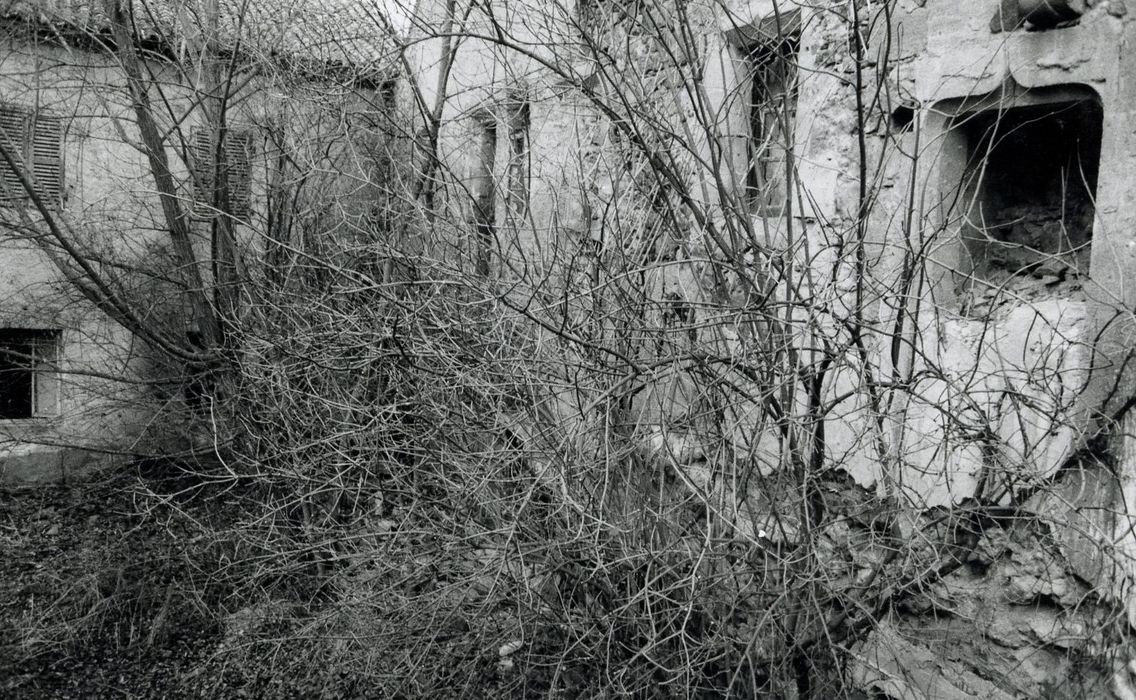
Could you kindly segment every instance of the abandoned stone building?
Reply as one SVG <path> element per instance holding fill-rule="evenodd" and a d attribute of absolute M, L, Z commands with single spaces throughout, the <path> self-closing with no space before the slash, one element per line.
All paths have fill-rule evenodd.
<path fill-rule="evenodd" d="M 1000 696 L 985 663 L 1037 692 L 1066 671 L 1090 615 L 1087 591 L 1127 606 L 1133 622 L 1136 482 L 1130 355 L 1136 272 L 1136 211 L 1126 199 L 1136 165 L 1136 30 L 1124 0 L 909 0 L 845 3 L 739 0 L 674 3 L 683 13 L 672 24 L 654 25 L 639 3 L 597 0 L 466 3 L 421 0 L 394 53 L 373 20 L 299 2 L 289 14 L 256 2 L 258 21 L 235 29 L 252 53 L 296 45 L 308 60 L 363 72 L 350 94 L 387 93 L 390 56 L 402 60 L 396 107 L 419 142 L 437 149 L 415 165 L 437 169 L 429 243 L 456 267 L 498 285 L 502 307 L 522 309 L 553 342 L 604 324 L 635 301 L 645 308 L 643 324 L 676 328 L 665 339 L 674 354 L 635 349 L 633 385 L 618 429 L 638 437 L 642 463 L 663 464 L 682 485 L 715 501 L 733 536 L 756 540 L 796 537 L 793 524 L 768 519 L 769 480 L 800 461 L 844 474 L 858 487 L 924 512 L 973 502 L 1011 503 L 1051 524 L 1056 555 L 1011 541 L 981 564 L 987 575 L 952 579 L 953 588 L 927 605 L 959 611 L 960 626 L 930 616 L 881 626 L 858 674 L 865 685 L 896 697 L 916 697 L 900 665 L 939 665 L 952 673 L 917 678 L 928 697 Z M 152 415 L 130 410 L 128 379 L 150 369 L 123 326 L 66 288 L 50 251 L 26 236 L 29 200 L 128 261 L 166 253 L 155 242 L 160 205 L 145 181 L 149 165 L 117 121 L 129 109 L 118 66 L 101 50 L 105 20 L 92 3 L 6 3 L 0 74 L 1 193 L 4 198 L 0 309 L 0 416 L 5 480 L 55 478 L 79 470 L 105 452 L 130 452 Z M 188 56 L 196 40 L 184 16 L 170 11 L 143 37 L 172 102 L 171 168 L 198 247 L 209 247 L 206 171 L 219 143 L 201 122 Z M 224 145 L 233 185 L 228 215 L 245 222 L 268 216 L 270 129 L 284 113 L 296 124 L 319 120 L 296 106 L 298 93 L 334 94 L 337 85 L 292 80 L 304 61 L 280 61 L 288 70 L 258 72 L 236 106 L 235 129 Z M 566 435 L 616 386 L 589 393 L 551 377 L 541 410 Z M 920 632 L 966 642 L 967 664 L 908 641 Z M 741 389 L 715 404 L 702 389 L 709 364 L 720 384 Z M 794 416 L 811 443 L 802 449 L 772 408 Z M 373 96 L 354 106 L 354 124 L 388 103 Z M 369 192 L 359 187 L 340 199 L 365 203 Z M 613 302 L 595 293 L 601 287 L 625 293 Z M 743 478 L 731 469 L 742 462 L 758 465 Z M 702 416 L 715 416 L 713 442 Z"/>
<path fill-rule="evenodd" d="M 444 2 L 419 2 L 411 81 L 428 104 L 441 104 L 440 155 L 450 174 L 450 220 L 468 223 L 451 238 L 473 267 L 515 291 L 534 279 L 569 280 L 584 248 L 624 256 L 652 234 L 649 209 L 666 210 L 665 198 L 631 204 L 636 162 L 620 144 L 632 141 L 651 156 L 648 179 L 674 174 L 690 217 L 671 219 L 638 283 L 659 305 L 672 307 L 716 357 L 736 358 L 773 329 L 754 320 L 756 299 L 784 301 L 802 329 L 795 338 L 805 359 L 788 370 L 804 378 L 818 365 L 835 366 L 824 382 L 823 464 L 845 471 L 860 486 L 923 508 L 1026 498 L 1024 509 L 1053 520 L 1069 576 L 1123 602 L 1130 598 L 1132 562 L 1114 569 L 1093 552 L 1136 552 L 1129 514 L 1136 505 L 1136 475 L 1129 417 L 1130 373 L 1136 211 L 1127 202 L 1136 160 L 1136 61 L 1134 21 L 1123 1 L 903 0 L 893 3 L 796 3 L 789 0 L 734 0 L 683 4 L 682 30 L 642 26 L 639 4 L 581 0 L 571 4 L 498 3 L 462 18 L 466 40 L 451 49 L 443 39 L 455 21 Z M 725 517 L 751 536 L 768 536 L 782 526 L 762 519 L 762 480 L 739 486 L 691 417 L 700 396 L 691 370 L 654 371 L 626 418 L 650 457 L 674 468 L 686 485 L 723 499 Z M 718 409 L 733 454 L 747 454 L 769 475 L 786 465 L 785 444 L 768 422 L 767 400 L 738 400 Z M 1059 623 L 1002 606 L 999 628 L 979 627 L 995 639 L 980 654 L 1014 665 L 1039 688 L 1052 668 L 1066 668 L 1056 655 L 1017 656 L 1012 638 L 1039 634 L 1049 644 Z M 932 658 L 897 636 L 881 641 L 876 665 L 862 671 L 881 691 L 908 698 L 902 682 L 888 679 L 901 659 Z M 1003 584 L 1046 588 L 1063 615 L 1077 606 L 1074 591 L 1045 573 L 1033 579 L 1011 567 Z M 1002 696 L 961 666 L 955 681 L 937 681 L 928 697 Z M 562 424 L 580 419 L 588 405 L 569 384 L 548 403 Z M 1117 468 L 1087 467 L 1081 457 L 1110 427 L 1107 453 Z M 867 317 L 889 330 L 868 350 L 848 322 Z M 772 276 L 779 291 L 756 294 L 754 279 Z M 843 348 L 829 355 L 816 349 L 826 341 Z M 735 273 L 710 278 L 717 264 Z"/>
<path fill-rule="evenodd" d="M 862 124 L 873 193 L 865 213 L 872 276 L 883 282 L 900 272 L 902 252 L 893 239 L 924 235 L 925 278 L 909 302 L 936 310 L 918 317 L 919 348 L 896 352 L 886 370 L 923 378 L 905 413 L 904 491 L 928 505 L 956 502 L 974 493 L 985 456 L 978 442 L 952 433 L 942 409 L 976 411 L 1000 441 L 1004 459 L 1049 477 L 1078 447 L 1077 439 L 1111 401 L 1123 399 L 1113 380 L 1124 363 L 1124 323 L 1093 306 L 1100 297 L 1108 309 L 1124 308 L 1129 218 L 1122 203 L 1133 144 L 1129 140 L 1130 60 L 1124 48 L 1130 21 L 1121 3 L 982 3 L 946 13 L 934 2 L 899 2 L 861 20 L 863 64 L 870 66 L 878 113 Z M 797 249 L 810 248 L 812 273 L 820 274 L 837 242 L 831 234 L 859 216 L 854 96 L 840 61 L 847 59 L 846 17 L 786 2 L 712 2 L 690 21 L 698 31 L 702 109 L 710 117 L 686 146 L 693 186 L 711 217 L 733 216 L 727 205 L 737 197 L 771 249 L 798 235 Z M 551 70 L 538 50 L 528 57 L 492 44 L 492 23 L 505 24 L 518 44 L 553 45 L 559 34 L 580 31 L 607 2 L 545 10 L 511 5 L 481 27 L 471 23 L 443 82 L 437 80 L 439 40 L 418 41 L 416 83 L 429 103 L 444 84 L 441 152 L 463 195 L 451 198 L 456 217 L 497 236 L 492 243 L 468 242 L 477 267 L 506 277 L 550 267 L 559 241 L 598 235 L 605 209 L 618 200 L 606 119 L 563 87 L 567 74 L 594 81 L 575 60 L 558 54 Z M 827 427 L 834 457 L 862 484 L 877 484 L 879 460 L 870 445 L 856 444 L 861 410 L 851 409 Z M 676 264 L 654 284 L 697 305 L 705 289 L 692 265 Z M 671 391 L 671 406 L 642 406 L 642 422 L 664 426 L 667 412 L 684 410 Z M 441 30 L 443 2 L 419 7 L 429 32 Z M 712 255 L 692 224 L 685 256 Z M 920 365 L 934 366 L 943 376 L 922 376 Z M 641 73 L 653 58 L 643 44 Z"/>

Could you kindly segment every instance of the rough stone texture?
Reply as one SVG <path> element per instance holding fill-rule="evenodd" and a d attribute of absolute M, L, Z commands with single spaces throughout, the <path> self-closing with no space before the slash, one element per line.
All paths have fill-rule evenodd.
<path fill-rule="evenodd" d="M 926 697 L 947 700 L 977 698 L 988 698 L 996 700 L 1008 700 L 1014 696 L 999 689 L 995 684 L 942 658 L 926 646 L 910 641 L 890 625 L 882 624 L 872 634 L 871 638 L 858 649 L 859 662 L 853 674 L 856 683 L 862 688 L 876 691 L 890 697 L 905 700 L 920 700 Z"/>

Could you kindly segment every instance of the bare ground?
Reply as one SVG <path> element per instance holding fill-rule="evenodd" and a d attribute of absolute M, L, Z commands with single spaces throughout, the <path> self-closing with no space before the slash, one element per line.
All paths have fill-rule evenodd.
<path fill-rule="evenodd" d="M 209 552 L 195 537 L 193 517 L 209 514 L 139 500 L 140 474 L 109 477 L 96 482 L 32 488 L 0 490 L 0 696 L 26 698 L 186 697 L 193 694 L 180 683 L 187 671 L 205 661 L 215 648 L 220 629 L 218 599 L 225 591 L 200 577 L 195 563 Z"/>

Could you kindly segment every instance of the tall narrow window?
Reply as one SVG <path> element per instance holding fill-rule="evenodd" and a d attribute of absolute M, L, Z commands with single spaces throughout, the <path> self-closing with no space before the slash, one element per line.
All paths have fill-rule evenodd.
<path fill-rule="evenodd" d="M 250 212 L 251 196 L 251 168 L 252 134 L 248 131 L 229 129 L 221 131 L 205 127 L 194 127 L 191 132 L 191 159 L 193 171 L 194 201 L 194 216 L 207 218 L 219 212 L 227 199 L 228 214 L 240 218 L 247 218 Z M 219 151 L 217 145 L 217 138 L 223 134 L 224 143 Z M 223 153 L 223 163 L 218 163 L 216 157 L 218 152 Z"/>
<path fill-rule="evenodd" d="M 790 194 L 789 179 L 786 172 L 792 137 L 792 127 L 796 113 L 796 60 L 799 43 L 796 33 L 751 45 L 746 52 L 750 84 L 749 95 L 750 144 L 746 182 L 747 197 L 754 213 L 764 216 L 779 216 L 783 214 Z"/>
<path fill-rule="evenodd" d="M 506 210 L 512 222 L 520 223 L 527 214 L 529 195 L 529 109 L 527 104 L 521 104 L 509 112 L 509 155 Z"/>
<path fill-rule="evenodd" d="M 62 121 L 58 117 L 12 105 L 1 105 L 0 110 L 0 143 L 10 158 L 0 157 L 0 204 L 9 206 L 30 201 L 30 194 L 21 180 L 21 173 L 30 180 L 34 191 L 43 203 L 49 206 L 58 206 L 61 201 L 63 169 L 62 160 Z"/>
<path fill-rule="evenodd" d="M 59 330 L 19 329 L 0 329 L 0 419 L 21 419 L 57 415 L 59 398 L 57 369 L 59 340 Z"/>
<path fill-rule="evenodd" d="M 476 237 L 476 267 L 478 274 L 488 275 L 490 270 L 490 253 L 495 239 L 496 217 L 496 200 L 495 167 L 497 147 L 497 127 L 495 118 L 487 117 L 479 122 L 478 145 L 478 154 L 472 182 L 474 225 Z"/>

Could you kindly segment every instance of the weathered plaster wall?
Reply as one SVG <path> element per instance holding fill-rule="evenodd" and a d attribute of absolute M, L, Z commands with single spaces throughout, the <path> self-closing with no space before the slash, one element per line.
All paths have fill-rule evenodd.
<path fill-rule="evenodd" d="M 915 126 L 898 132 L 867 123 L 867 171 L 874 200 L 867 233 L 873 261 L 867 283 L 885 291 L 898 280 L 905 250 L 929 249 L 928 290 L 912 295 L 906 312 L 914 318 L 898 368 L 881 352 L 880 374 L 925 377 L 906 396 L 891 448 L 904 462 L 902 480 L 907 497 L 932 506 L 972 497 L 987 458 L 976 435 L 989 426 L 1002 443 L 1002 463 L 1047 477 L 1072 453 L 1095 396 L 1083 397 L 1095 328 L 1092 299 L 1120 286 L 1123 236 L 1121 172 L 1132 165 L 1123 124 L 1127 104 L 1119 73 L 1126 20 L 1114 4 L 1098 4 L 1075 26 L 1047 31 L 990 32 L 990 3 L 975 2 L 948 12 L 937 3 L 898 2 L 887 17 L 866 6 L 865 90 L 872 91 L 883 74 L 884 93 L 873 119 L 904 106 L 914 112 Z M 635 50 L 638 70 L 626 72 L 630 94 L 650 94 L 678 119 L 687 118 L 691 167 L 691 190 L 702 198 L 708 216 L 734 234 L 726 210 L 737 207 L 745 150 L 745 62 L 739 53 L 738 38 L 775 34 L 781 22 L 795 22 L 801 34 L 794 141 L 800 196 L 792 216 L 754 217 L 745 226 L 765 250 L 784 250 L 799 273 L 810 271 L 818 288 L 834 285 L 836 305 L 846 304 L 857 273 L 837 258 L 859 213 L 857 127 L 847 17 L 810 6 L 755 1 L 699 5 L 689 13 L 705 54 L 695 58 L 702 95 L 697 105 L 677 92 L 686 76 L 681 51 L 664 57 L 646 40 Z M 957 147 L 948 130 L 947 111 L 971 108 L 966 99 L 1001 93 L 1012 80 L 1019 91 L 1069 85 L 1086 85 L 1101 96 L 1105 119 L 1091 267 L 1083 294 L 1003 295 L 982 314 L 958 295 L 965 279 L 965 252 L 957 231 L 958 214 L 944 205 L 956 192 Z M 613 193 L 619 154 L 611 148 L 610 132 L 587 103 L 557 87 L 567 78 L 512 50 L 472 37 L 461 42 L 447 80 L 440 141 L 451 221 L 469 221 L 472 178 L 477 169 L 476 137 L 486 115 L 519 96 L 531 104 L 529 219 L 513 229 L 505 225 L 501 200 L 497 205 L 497 245 L 502 276 L 555 277 L 557 262 L 574 258 L 581 240 L 604 224 L 598 211 L 622 207 L 620 226 L 628 228 L 638 214 Z M 834 412 L 828 432 L 830 458 L 866 485 L 879 484 L 881 459 L 865 435 L 874 419 L 854 397 Z M 498 18 L 521 47 L 533 42 L 559 61 L 574 31 L 572 4 L 526 8 L 512 3 Z M 692 262 L 649 272 L 654 296 L 673 294 L 696 305 L 721 294 L 698 259 L 715 254 L 693 226 L 690 240 L 681 242 Z M 689 381 L 680 373 L 661 380 L 641 396 L 637 421 L 667 432 L 668 416 L 681 416 L 691 404 Z M 732 431 L 739 447 L 775 454 L 777 438 L 764 433 L 756 406 L 736 405 Z M 437 93 L 441 40 L 416 43 L 417 82 L 428 105 Z M 508 144 L 499 136 L 495 160 L 502 191 Z M 899 312 L 892 298 L 871 311 L 884 321 Z M 724 327 L 726 345 L 744 346 L 744 330 Z M 834 395 L 856 384 L 855 371 L 834 380 Z M 458 247 L 468 252 L 474 245 L 468 228 L 456 232 Z M 442 3 L 435 3 L 434 30 L 442 29 Z M 739 284 L 739 311 L 746 311 L 745 284 Z M 706 123 L 716 128 L 714 144 L 703 137 Z M 481 32 L 477 20 L 463 30 Z M 959 426 L 970 420 L 974 436 Z"/>
<path fill-rule="evenodd" d="M 589 77 L 590 65 L 576 59 L 576 4 L 531 2 L 503 4 L 495 18 L 513 47 L 476 37 L 493 34 L 492 25 L 476 8 L 464 22 L 449 24 L 443 1 L 419 4 L 418 38 L 410 37 L 414 84 L 402 92 L 406 102 L 414 102 L 417 89 L 426 105 L 435 105 L 442 94 L 438 148 L 441 164 L 438 176 L 440 211 L 424 243 L 431 257 L 473 275 L 479 247 L 474 210 L 478 174 L 483 169 L 480 139 L 487 123 L 495 124 L 498 144 L 492 160 L 496 197 L 489 284 L 507 292 L 528 313 L 551 318 L 565 308 L 574 321 L 586 322 L 594 303 L 587 291 L 599 249 L 616 255 L 631 251 L 637 242 L 614 237 L 621 231 L 641 228 L 644 211 L 618 205 L 633 187 L 626 160 L 613 143 L 611 129 L 588 98 L 569 86 Z M 509 217 L 506 207 L 509 185 L 509 113 L 518 103 L 527 105 L 529 116 L 525 162 L 528 203 L 523 221 Z M 587 419 L 589 396 L 576 390 L 569 377 L 547 376 L 544 406 L 568 432 Z M 439 79 L 445 67 L 443 40 L 432 36 L 448 31 L 473 34 L 457 42 L 441 93 Z M 536 339 L 543 346 L 556 344 L 554 332 Z M 415 105 L 404 105 L 422 127 Z M 570 285 L 578 293 L 561 297 L 561 291 Z M 457 16 L 463 16 L 465 5 L 458 2 Z"/>
<path fill-rule="evenodd" d="M 113 464 L 115 453 L 147 454 L 154 445 L 139 442 L 149 430 L 159 430 L 173 444 L 182 438 L 159 393 L 145 382 L 153 381 L 168 393 L 177 383 L 177 368 L 153 366 L 153 355 L 124 328 L 79 295 L 63 277 L 46 252 L 14 229 L 0 229 L 0 327 L 61 329 L 59 412 L 55 417 L 0 421 L 0 482 L 22 482 L 52 480 L 77 475 L 105 461 Z M 29 39 L 18 31 L 0 46 L 0 89 L 4 102 L 43 110 L 63 119 L 63 203 L 56 213 L 72 237 L 111 260 L 162 274 L 170 273 L 171 257 L 147 160 L 140 146 L 127 140 L 138 138 L 121 69 L 100 54 Z M 229 119 L 236 128 L 285 128 L 291 157 L 303 176 L 347 218 L 363 216 L 375 197 L 365 164 L 372 153 L 349 142 L 337 130 L 351 112 L 361 130 L 381 105 L 376 96 L 311 84 L 304 80 L 267 73 L 231 101 Z M 252 226 L 237 226 L 254 265 L 265 242 L 255 233 L 263 230 L 268 170 L 277 154 L 261 131 L 255 131 L 252 158 Z M 171 108 L 189 117 L 179 124 L 185 139 L 201 117 L 193 111 L 193 91 L 170 66 L 152 65 Z M 137 309 L 156 318 L 181 306 L 177 290 L 166 284 L 130 288 Z M 183 150 L 171 147 L 167 154 L 185 206 L 192 206 L 192 189 Z M 191 225 L 203 277 L 209 280 L 209 223 L 197 219 Z M 347 153 L 335 168 L 360 167 L 345 177 L 320 179 L 341 146 Z M 3 218 L 18 221 L 18 210 L 8 210 Z M 109 265 L 100 271 L 114 276 Z"/>
<path fill-rule="evenodd" d="M 58 416 L 0 422 L 0 432 L 5 437 L 0 478 L 4 481 L 50 480 L 74 475 L 93 460 L 75 447 L 111 449 L 126 447 L 137 433 L 137 416 L 128 415 L 130 386 L 114 378 L 134 375 L 139 368 L 129 335 L 69 288 L 46 253 L 14 231 L 3 231 L 0 290 L 5 301 L 0 316 L 2 327 L 62 328 L 60 405 Z M 66 120 L 62 153 L 64 171 L 63 208 L 68 221 L 75 222 L 77 235 L 97 242 L 106 249 L 136 255 L 146 252 L 152 220 L 141 219 L 140 202 L 133 196 L 146 169 L 140 152 L 122 141 L 110 120 L 96 116 L 105 111 L 107 94 L 93 86 L 115 82 L 111 70 L 96 65 L 73 71 L 59 68 L 73 59 L 49 46 L 30 46 L 15 38 L 0 46 L 0 86 L 6 103 L 45 110 Z M 89 78 L 91 88 L 81 87 Z"/>
<path fill-rule="evenodd" d="M 413 66 L 415 88 L 406 90 L 405 100 L 412 101 L 416 89 L 426 105 L 436 105 L 440 92 L 444 95 L 438 151 L 442 165 L 442 195 L 447 211 L 440 219 L 462 223 L 472 220 L 472 192 L 480 158 L 478 139 L 487 122 L 497 128 L 497 147 L 494 158 L 497 197 L 495 217 L 499 236 L 493 251 L 507 263 L 498 265 L 493 274 L 509 276 L 508 261 L 542 270 L 548 264 L 543 246 L 553 246 L 570 232 L 587 232 L 587 223 L 580 208 L 581 190 L 592 186 L 591 179 L 580 176 L 585 147 L 597 139 L 598 118 L 578 99 L 559 85 L 560 79 L 524 52 L 546 53 L 565 44 L 566 18 L 572 9 L 514 2 L 494 18 L 507 36 L 524 50 L 514 50 L 478 36 L 493 36 L 493 24 L 478 12 L 472 12 L 467 20 L 447 21 L 443 3 L 423 3 L 418 10 L 425 23 L 416 30 L 424 36 L 450 29 L 472 35 L 457 42 L 442 86 L 438 80 L 443 68 L 443 38 L 411 39 L 410 59 Z M 511 225 L 506 221 L 505 201 L 509 155 L 508 112 L 516 104 L 529 105 L 528 145 L 528 220 Z M 476 245 L 475 241 L 446 241 L 468 252 Z M 540 21 L 547 13 L 549 21 Z"/>
<path fill-rule="evenodd" d="M 923 201 L 924 227 L 934 232 L 930 299 L 942 313 L 921 327 L 926 363 L 949 367 L 948 378 L 964 377 L 966 410 L 979 411 L 982 422 L 991 424 L 1007 449 L 1001 457 L 1012 464 L 1027 465 L 1041 477 L 1050 475 L 1077 446 L 1076 437 L 1087 424 L 1084 412 L 1096 397 L 1082 396 L 1091 359 L 1088 340 L 1093 334 L 1093 298 L 1112 307 L 1106 290 L 1114 287 L 1117 237 L 1126 224 L 1118 215 L 1118 173 L 1131 167 L 1120 146 L 1128 137 L 1117 119 L 1127 99 L 1121 92 L 1117 74 L 1125 22 L 1099 4 L 1075 26 L 1050 30 L 991 33 L 987 5 L 979 2 L 947 12 L 945 6 L 930 2 L 897 20 L 901 30 L 914 15 L 917 26 L 925 26 L 934 17 L 934 32 L 928 32 L 925 49 L 906 59 L 914 76 L 913 97 L 923 107 L 922 120 L 926 145 L 921 149 L 918 176 L 929 197 Z M 953 113 L 975 108 L 968 100 L 990 95 L 1012 105 L 1014 91 L 1073 86 L 1088 86 L 1100 96 L 1105 115 L 1090 269 L 1081 271 L 1087 293 L 1053 294 L 1043 301 L 1005 294 L 1001 310 L 976 317 L 968 312 L 957 291 L 965 284 L 966 250 L 957 239 L 959 212 L 947 203 L 957 191 L 958 165 L 946 118 Z M 953 452 L 937 450 L 946 426 L 934 416 L 942 403 L 964 409 L 943 381 L 927 389 L 931 400 L 912 411 L 922 437 L 912 448 L 917 469 L 933 476 L 914 487 L 919 495 L 941 502 L 968 497 L 982 468 L 982 456 L 964 439 Z M 1006 397 L 1018 391 L 1047 405 L 1012 416 L 1004 416 Z M 1061 387 L 1048 386 L 1039 376 L 1059 377 Z M 946 474 L 960 479 L 950 487 L 942 480 Z"/>
<path fill-rule="evenodd" d="M 1005 469 L 1024 491 L 1039 489 L 1020 512 L 1027 516 L 1011 528 L 986 530 L 974 562 L 945 578 L 923 608 L 900 611 L 872 636 L 861 681 L 899 698 L 918 692 L 937 697 L 1003 696 L 997 686 L 1027 688 L 1032 697 L 1058 692 L 1064 679 L 1074 679 L 1088 696 L 1103 695 L 1111 669 L 1092 667 L 1086 645 L 1111 606 L 1131 599 L 1130 495 L 1120 500 L 1118 487 L 1132 483 L 1128 437 L 1112 443 L 1120 480 L 1101 465 L 1086 464 L 1075 456 L 1113 408 L 1132 392 L 1119 371 L 1131 346 L 1128 320 L 1132 207 L 1125 206 L 1133 160 L 1131 55 L 1133 23 L 1121 2 L 1098 2 L 1075 25 L 1042 31 L 991 32 L 990 22 L 998 3 L 897 2 L 889 23 L 879 23 L 870 45 L 890 67 L 893 104 L 906 100 L 917 111 L 913 127 L 882 146 L 881 194 L 871 218 L 872 237 L 880 246 L 871 275 L 886 287 L 898 280 L 900 240 L 929 246 L 928 287 L 904 308 L 924 312 L 911 334 L 913 350 L 898 355 L 904 376 L 923 376 L 903 404 L 892 443 L 905 462 L 904 486 L 913 504 L 956 504 L 978 495 L 982 478 Z M 1072 87 L 1097 94 L 1104 111 L 1091 257 L 1073 285 L 1042 274 L 983 288 L 970 277 L 973 268 L 959 235 L 961 212 L 951 198 L 958 192 L 964 145 L 952 134 L 950 117 L 991 98 L 1011 107 L 1035 99 L 1052 100 Z M 866 430 L 865 414 L 850 413 L 826 432 L 836 459 L 864 486 L 879 486 L 880 459 L 855 441 Z M 991 436 L 959 429 L 964 426 L 991 428 Z M 884 306 L 880 316 L 895 319 L 897 308 Z M 882 30 L 891 27 L 889 54 Z"/>

